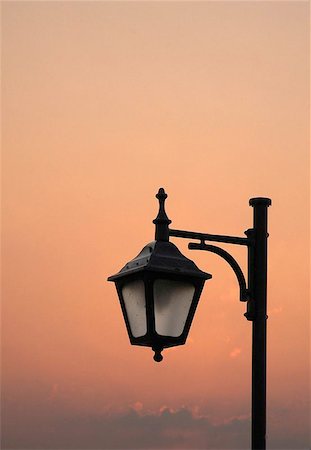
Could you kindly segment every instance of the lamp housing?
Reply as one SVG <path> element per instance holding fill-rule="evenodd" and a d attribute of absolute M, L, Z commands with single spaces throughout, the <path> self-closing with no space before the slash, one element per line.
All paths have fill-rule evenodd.
<path fill-rule="evenodd" d="M 200 270 L 194 262 L 184 256 L 172 242 L 157 240 L 147 244 L 137 256 L 126 264 L 117 274 L 109 277 L 108 281 L 115 282 L 126 326 L 131 344 L 150 347 L 155 351 L 154 359 L 160 362 L 163 358 L 160 351 L 166 348 L 185 344 L 194 315 L 205 281 L 211 278 L 211 275 Z"/>

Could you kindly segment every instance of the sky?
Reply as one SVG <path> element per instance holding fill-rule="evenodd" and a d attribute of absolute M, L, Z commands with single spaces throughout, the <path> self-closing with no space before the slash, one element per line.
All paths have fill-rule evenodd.
<path fill-rule="evenodd" d="M 130 346 L 114 285 L 106 281 L 155 237 L 152 221 L 157 213 L 156 191 L 163 186 L 168 194 L 166 209 L 174 228 L 210 233 L 244 236 L 244 231 L 252 226 L 252 210 L 247 203 L 251 197 L 264 196 L 272 198 L 269 217 L 268 310 L 268 448 L 299 450 L 310 448 L 309 289 L 309 2 L 226 2 L 114 1 L 23 2 L 3 1 L 2 8 L 2 449 L 242 449 L 250 447 L 251 325 L 244 317 L 245 304 L 241 303 L 234 273 L 218 255 L 187 250 L 187 240 L 171 238 L 181 251 L 214 277 L 207 281 L 185 346 L 165 350 L 161 364 L 153 362 L 151 349 Z M 245 249 L 224 245 L 237 259 L 246 272 Z"/>

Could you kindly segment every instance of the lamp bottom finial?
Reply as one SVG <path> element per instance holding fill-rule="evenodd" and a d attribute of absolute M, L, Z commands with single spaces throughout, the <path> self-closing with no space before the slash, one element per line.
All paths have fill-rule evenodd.
<path fill-rule="evenodd" d="M 163 357 L 161 353 L 163 349 L 164 348 L 159 348 L 157 349 L 153 348 L 153 350 L 155 353 L 153 357 L 154 361 L 159 362 L 161 362 L 163 359 Z"/>

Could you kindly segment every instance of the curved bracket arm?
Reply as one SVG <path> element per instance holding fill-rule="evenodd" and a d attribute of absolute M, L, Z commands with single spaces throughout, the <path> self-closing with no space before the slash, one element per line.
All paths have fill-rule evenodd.
<path fill-rule="evenodd" d="M 231 256 L 228 252 L 221 248 L 213 245 L 206 244 L 203 242 L 199 243 L 189 243 L 187 248 L 192 249 L 209 251 L 216 254 L 217 254 L 227 261 L 233 270 L 237 278 L 239 284 L 240 290 L 240 301 L 248 301 L 250 298 L 249 291 L 247 288 L 245 278 L 241 269 L 235 258 Z"/>

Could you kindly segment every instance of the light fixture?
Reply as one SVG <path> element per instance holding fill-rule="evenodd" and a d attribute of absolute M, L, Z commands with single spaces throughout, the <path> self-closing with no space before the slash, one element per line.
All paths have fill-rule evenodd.
<path fill-rule="evenodd" d="M 157 195 L 160 204 L 159 213 L 154 222 L 156 226 L 156 240 L 147 244 L 137 256 L 123 267 L 117 274 L 110 276 L 107 280 L 115 282 L 123 314 L 131 344 L 151 347 L 155 353 L 154 360 L 158 362 L 163 359 L 161 353 L 164 348 L 183 345 L 186 341 L 196 308 L 205 282 L 211 275 L 200 270 L 194 262 L 184 256 L 173 243 L 168 241 L 168 226 L 170 222 L 165 212 L 164 203 L 167 196 L 162 188 Z"/>

